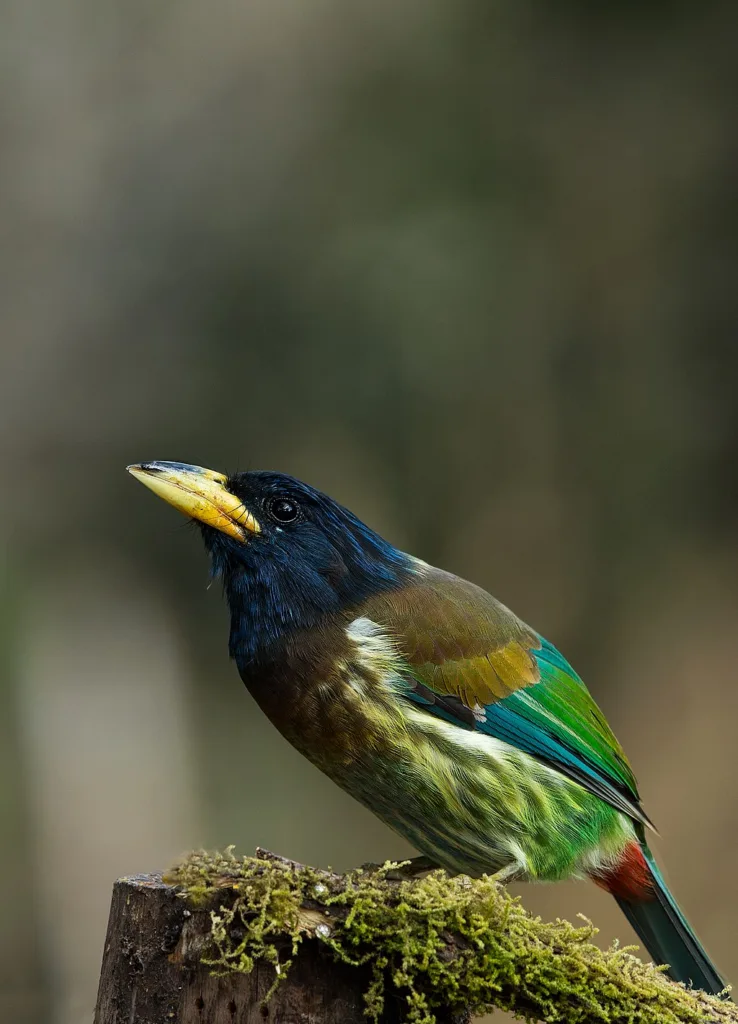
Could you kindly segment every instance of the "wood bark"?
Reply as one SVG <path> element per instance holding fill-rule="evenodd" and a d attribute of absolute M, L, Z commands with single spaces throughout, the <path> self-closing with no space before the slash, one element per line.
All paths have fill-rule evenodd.
<path fill-rule="evenodd" d="M 304 939 L 285 978 L 264 1007 L 263 1001 L 276 976 L 272 965 L 258 962 L 251 973 L 216 976 L 200 961 L 210 936 L 210 908 L 193 909 L 157 874 L 126 877 L 115 882 L 94 1024 L 299 1024 L 366 1024 L 363 996 L 369 984 L 368 970 L 341 964 L 315 939 Z M 382 1024 L 401 1024 L 404 1007 L 401 998 L 389 997 Z M 437 1024 L 465 1024 L 469 1017 L 439 1014 Z"/>

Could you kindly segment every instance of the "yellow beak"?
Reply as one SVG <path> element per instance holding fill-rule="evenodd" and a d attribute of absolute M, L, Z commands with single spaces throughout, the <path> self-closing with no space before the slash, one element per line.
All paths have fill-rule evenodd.
<path fill-rule="evenodd" d="M 201 467 L 174 462 L 149 462 L 127 466 L 127 471 L 155 493 L 183 513 L 240 541 L 246 541 L 248 533 L 257 534 L 262 530 L 259 523 L 239 498 L 227 490 L 225 475 Z"/>

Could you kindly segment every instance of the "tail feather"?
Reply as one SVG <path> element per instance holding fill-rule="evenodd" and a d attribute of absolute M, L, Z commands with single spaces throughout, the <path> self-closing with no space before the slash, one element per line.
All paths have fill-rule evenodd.
<path fill-rule="evenodd" d="M 668 965 L 668 974 L 674 980 L 718 996 L 726 989 L 726 984 L 711 961 L 670 892 L 652 855 L 645 843 L 633 843 L 627 852 L 627 859 L 631 865 L 636 858 L 635 849 L 639 854 L 641 877 L 648 881 L 639 896 L 624 884 L 625 880 L 618 866 L 607 878 L 602 877 L 597 881 L 611 892 L 655 963 Z"/>

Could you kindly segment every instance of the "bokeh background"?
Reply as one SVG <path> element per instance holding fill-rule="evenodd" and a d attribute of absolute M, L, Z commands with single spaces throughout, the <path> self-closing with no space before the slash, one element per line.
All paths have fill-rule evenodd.
<path fill-rule="evenodd" d="M 738 981 L 737 785 L 738 451 L 736 34 L 734 3 L 607 3 L 477 0 L 350 3 L 328 0 L 11 2 L 3 5 L 0 57 L 0 346 L 0 565 L 0 1020 L 9 1024 L 77 1024 L 91 1019 L 112 882 L 117 875 L 164 867 L 188 848 L 263 845 L 307 862 L 338 867 L 408 854 L 406 846 L 298 757 L 261 717 L 226 657 L 227 616 L 196 534 L 122 471 L 129 462 L 161 457 L 225 469 L 280 468 L 326 489 L 401 546 L 486 586 L 562 647 L 587 680 L 634 760 L 648 810 L 660 828 L 667 873 L 697 930 L 728 976 Z M 525 889 L 524 902 L 547 916 L 590 914 L 606 942 L 633 938 L 612 901 L 589 884 Z"/>

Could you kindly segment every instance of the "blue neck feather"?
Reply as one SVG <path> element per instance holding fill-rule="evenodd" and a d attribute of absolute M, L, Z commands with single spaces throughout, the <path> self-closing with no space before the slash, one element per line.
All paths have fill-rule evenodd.
<path fill-rule="evenodd" d="M 242 545 L 207 527 L 203 528 L 204 539 L 211 554 L 213 574 L 222 577 L 231 613 L 230 652 L 240 668 L 274 656 L 274 648 L 297 632 L 318 626 L 326 617 L 350 610 L 374 593 L 398 587 L 413 574 L 411 558 L 384 540 L 346 510 L 337 506 L 335 511 L 325 512 L 321 524 L 305 522 L 292 532 L 275 531 Z"/>

